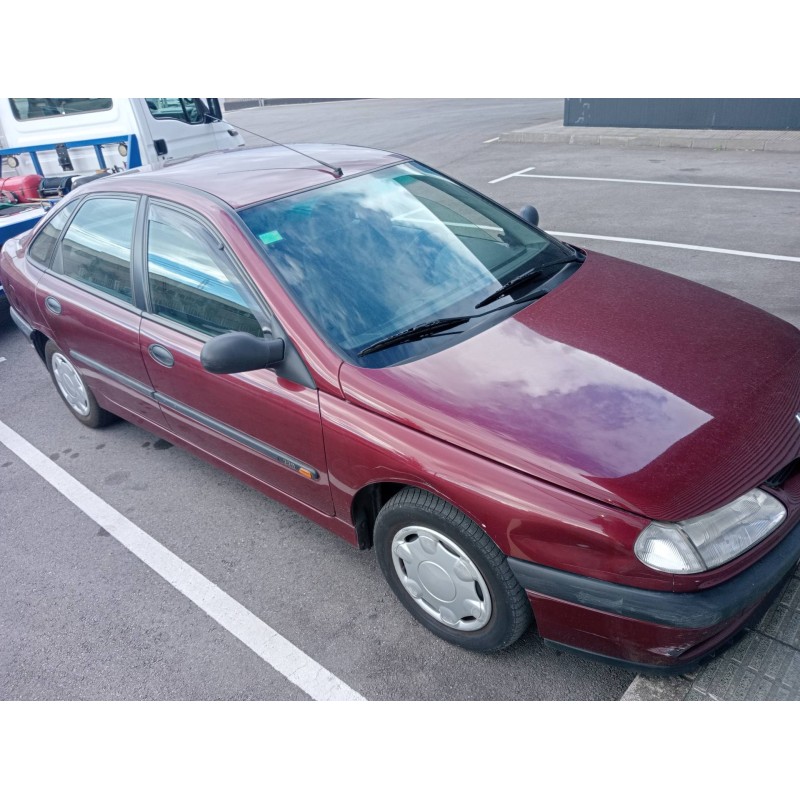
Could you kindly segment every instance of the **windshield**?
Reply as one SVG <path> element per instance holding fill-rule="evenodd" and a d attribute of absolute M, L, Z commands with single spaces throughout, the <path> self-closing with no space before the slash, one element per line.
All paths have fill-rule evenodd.
<path fill-rule="evenodd" d="M 242 210 L 241 217 L 262 244 L 270 264 L 293 295 L 295 301 L 323 336 L 356 363 L 378 367 L 442 345 L 432 339 L 401 345 L 390 355 L 358 356 L 359 352 L 374 342 L 420 324 L 445 317 L 475 314 L 475 306 L 517 275 L 571 254 L 564 246 L 532 228 L 516 216 L 433 171 L 413 163 L 405 163 Z M 531 288 L 527 284 L 519 290 L 521 296 Z M 497 299 L 498 308 L 509 301 Z M 553 273 L 545 270 L 543 281 Z"/>

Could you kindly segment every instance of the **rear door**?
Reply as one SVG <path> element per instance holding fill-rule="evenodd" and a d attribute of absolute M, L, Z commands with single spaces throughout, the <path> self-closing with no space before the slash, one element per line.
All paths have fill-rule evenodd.
<path fill-rule="evenodd" d="M 150 201 L 145 225 L 145 274 L 149 313 L 144 313 L 141 328 L 141 350 L 152 385 L 170 427 L 181 437 L 246 474 L 326 514 L 334 513 L 327 476 L 317 389 L 280 378 L 268 369 L 229 375 L 210 374 L 201 367 L 200 354 L 204 343 L 214 336 L 234 329 L 262 336 L 264 326 L 269 324 L 265 305 L 243 279 L 242 268 L 225 254 L 217 237 L 197 216 L 174 205 Z"/>
<path fill-rule="evenodd" d="M 49 258 L 49 267 L 36 286 L 36 302 L 54 341 L 81 373 L 103 407 L 110 411 L 124 410 L 163 427 L 164 419 L 155 401 L 139 347 L 139 330 L 141 312 L 135 305 L 131 272 L 133 234 L 139 207 L 139 197 L 127 195 L 101 195 L 84 200 L 72 217 Z M 36 255 L 38 238 L 30 252 Z"/>

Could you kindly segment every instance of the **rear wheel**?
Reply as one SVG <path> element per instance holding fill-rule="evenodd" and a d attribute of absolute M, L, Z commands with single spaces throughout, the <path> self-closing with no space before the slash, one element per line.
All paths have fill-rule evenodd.
<path fill-rule="evenodd" d="M 48 341 L 45 348 L 45 357 L 47 366 L 54 383 L 61 397 L 73 415 L 81 422 L 88 427 L 95 428 L 104 427 L 117 418 L 113 415 L 98 405 L 94 396 L 70 360 L 52 341 Z"/>
<path fill-rule="evenodd" d="M 374 539 L 379 563 L 387 581 L 402 603 L 419 622 L 445 640 L 472 650 L 491 651 L 505 648 L 521 636 L 532 620 L 529 602 L 498 547 L 475 522 L 440 498 L 419 489 L 406 488 L 393 497 L 380 512 L 375 523 Z"/>

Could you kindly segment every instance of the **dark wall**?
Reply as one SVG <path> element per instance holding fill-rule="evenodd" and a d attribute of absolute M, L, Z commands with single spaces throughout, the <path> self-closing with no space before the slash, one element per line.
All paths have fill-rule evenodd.
<path fill-rule="evenodd" d="M 580 99 L 565 99 L 564 126 L 634 127 L 657 128 L 740 130 L 800 130 L 800 99 Z"/>

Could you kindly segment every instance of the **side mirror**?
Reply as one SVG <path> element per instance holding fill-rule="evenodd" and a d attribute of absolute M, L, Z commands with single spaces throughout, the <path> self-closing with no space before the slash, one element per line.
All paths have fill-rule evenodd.
<path fill-rule="evenodd" d="M 536 208 L 531 205 L 526 205 L 519 211 L 519 216 L 528 223 L 533 226 L 538 226 L 539 220 L 539 214 Z"/>
<path fill-rule="evenodd" d="M 231 332 L 217 336 L 205 343 L 201 351 L 201 363 L 206 371 L 217 374 L 227 374 L 252 371 L 272 366 L 282 361 L 284 357 L 284 340 L 274 338 L 264 339 L 245 332 Z"/>

